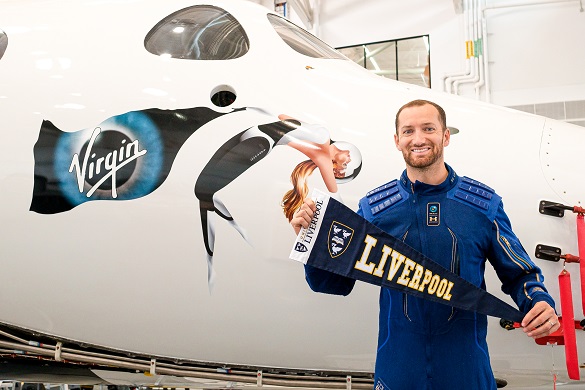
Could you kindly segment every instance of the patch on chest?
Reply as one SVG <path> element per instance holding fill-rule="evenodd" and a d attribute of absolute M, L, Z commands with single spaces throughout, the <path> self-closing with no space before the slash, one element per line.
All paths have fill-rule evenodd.
<path fill-rule="evenodd" d="M 439 226 L 440 224 L 440 203 L 438 202 L 431 202 L 427 204 L 427 226 Z"/>

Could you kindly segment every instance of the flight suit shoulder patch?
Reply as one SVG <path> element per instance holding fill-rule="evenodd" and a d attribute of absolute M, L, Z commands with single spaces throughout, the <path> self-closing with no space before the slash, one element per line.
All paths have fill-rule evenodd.
<path fill-rule="evenodd" d="M 406 198 L 406 193 L 402 191 L 398 184 L 398 180 L 394 180 L 367 192 L 365 199 L 368 207 L 373 217 L 374 216 L 386 210 L 399 203 Z"/>
<path fill-rule="evenodd" d="M 486 214 L 492 214 L 494 206 L 497 207 L 501 198 L 497 195 L 493 189 L 486 185 L 480 182 L 467 177 L 461 177 L 461 179 L 457 186 L 451 191 L 452 198 L 467 204 L 471 205 Z"/>

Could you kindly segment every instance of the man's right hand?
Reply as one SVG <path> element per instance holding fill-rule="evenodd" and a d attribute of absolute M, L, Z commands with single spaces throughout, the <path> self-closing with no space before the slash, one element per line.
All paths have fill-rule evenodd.
<path fill-rule="evenodd" d="M 305 198 L 304 202 L 300 209 L 294 213 L 290 223 L 294 230 L 297 236 L 302 226 L 307 229 L 312 219 L 316 208 L 315 204 L 313 200 L 309 198 Z"/>

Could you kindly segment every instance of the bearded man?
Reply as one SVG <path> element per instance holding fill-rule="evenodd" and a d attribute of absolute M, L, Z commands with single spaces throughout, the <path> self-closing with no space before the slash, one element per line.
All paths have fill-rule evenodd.
<path fill-rule="evenodd" d="M 502 199 L 488 186 L 470 178 L 458 176 L 444 161 L 443 150 L 451 141 L 444 110 L 438 104 L 424 100 L 414 100 L 400 108 L 396 116 L 395 146 L 404 156 L 406 168 L 401 177 L 372 190 L 360 200 L 358 214 L 377 226 L 478 287 L 486 289 L 484 273 L 486 260 L 490 261 L 502 283 L 502 290 L 509 294 L 525 315 L 522 324 L 525 333 L 532 338 L 545 337 L 559 328 L 553 300 L 544 287 L 542 272 L 531 260 L 512 230 L 510 221 L 503 209 Z M 379 335 L 374 384 L 376 390 L 462 389 L 495 390 L 496 384 L 490 364 L 486 339 L 487 319 L 485 315 L 470 311 L 457 310 L 449 306 L 407 295 L 401 291 L 382 287 L 380 293 Z M 314 291 L 347 296 L 353 288 L 355 280 L 306 265 L 305 271 L 308 284 Z M 301 226 L 308 227 L 315 209 L 314 201 L 307 199 L 290 222 L 297 235 Z"/>

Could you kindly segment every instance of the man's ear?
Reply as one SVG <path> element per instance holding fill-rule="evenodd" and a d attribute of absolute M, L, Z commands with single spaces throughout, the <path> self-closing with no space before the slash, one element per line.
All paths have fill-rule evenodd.
<path fill-rule="evenodd" d="M 400 151 L 401 149 L 399 145 L 399 138 L 397 134 L 394 134 L 394 139 L 396 148 Z"/>
<path fill-rule="evenodd" d="M 445 147 L 449 145 L 450 139 L 450 130 L 451 129 L 447 128 L 444 133 L 443 138 L 444 136 L 444 145 Z"/>

